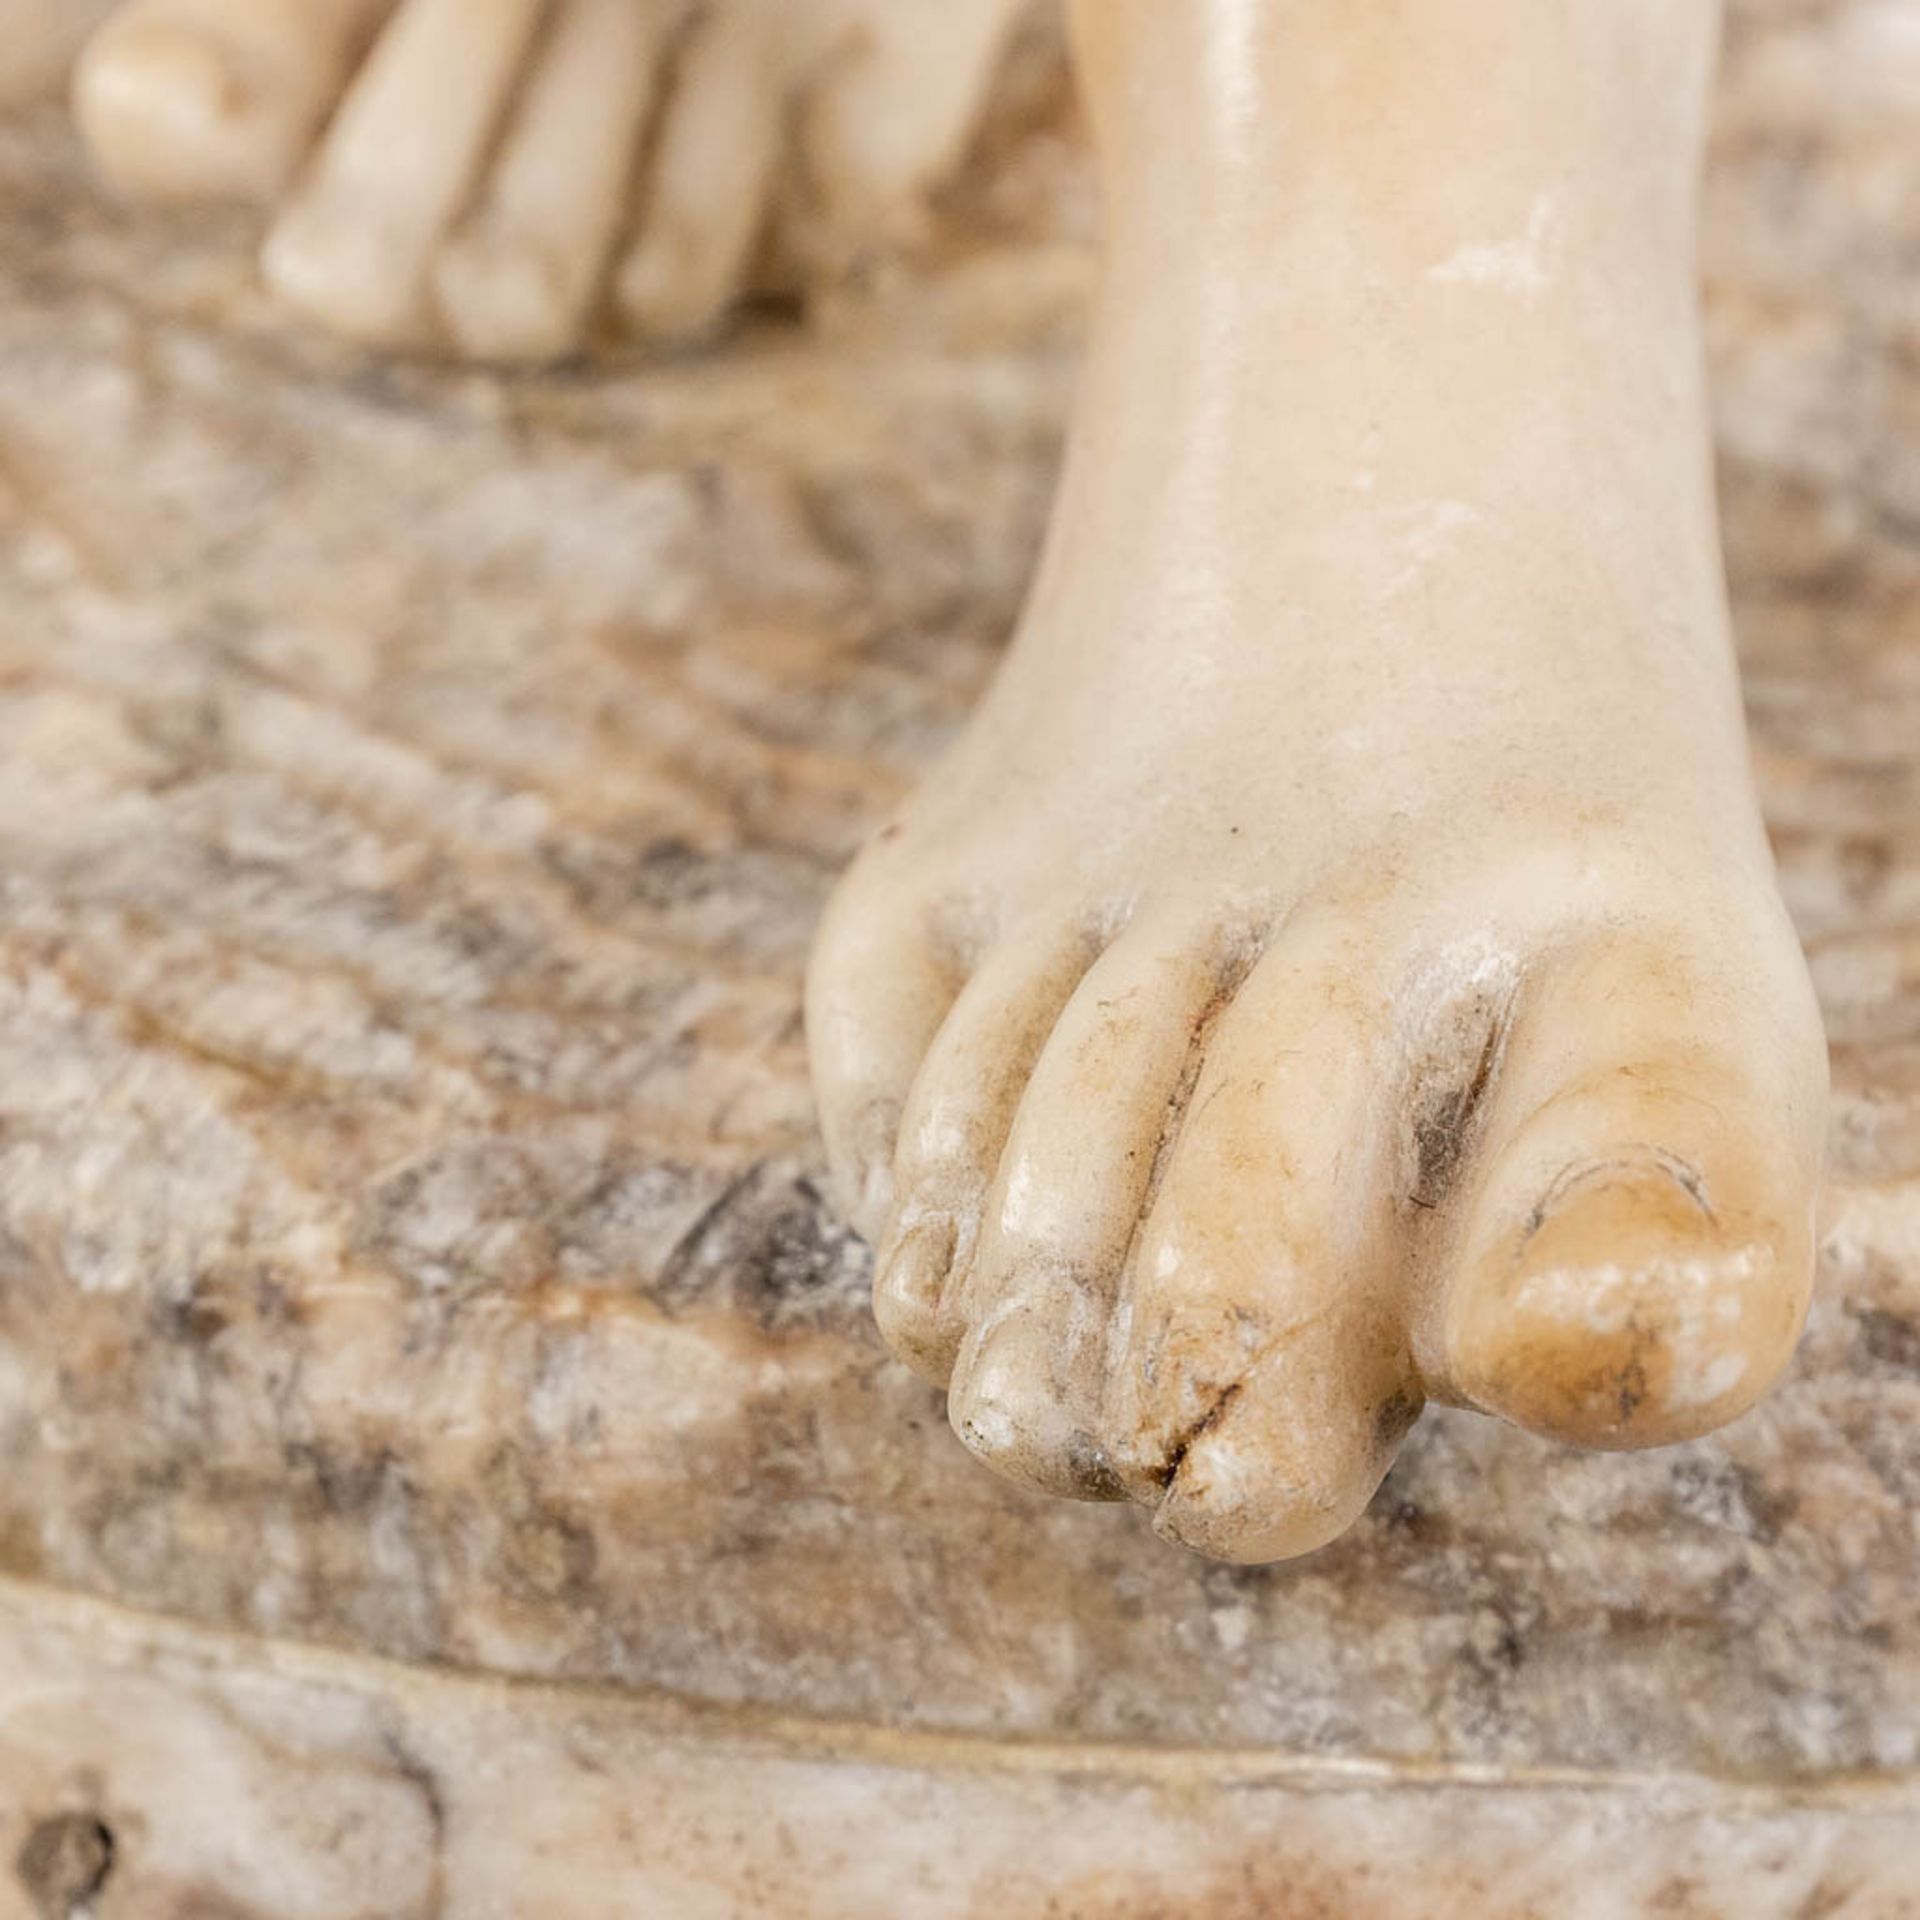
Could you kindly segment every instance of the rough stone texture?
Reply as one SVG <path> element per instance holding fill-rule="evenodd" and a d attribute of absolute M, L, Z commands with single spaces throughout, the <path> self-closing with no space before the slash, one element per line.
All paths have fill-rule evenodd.
<path fill-rule="evenodd" d="M 1469 1769 L 1320 1761 L 1284 1751 L 1007 1742 L 802 1719 L 563 1684 L 488 1680 L 216 1635 L 0 1582 L 0 1863 L 13 1860 L 17 1890 L 0 1882 L 0 1920 L 95 1912 L 104 1920 L 572 1920 L 1228 1920 L 1687 1920 L 1912 1920 L 1920 1911 L 1912 1870 L 1914 1801 L 1888 1778 L 1833 1777 L 1795 1790 L 1609 1769 Z"/>
<path fill-rule="evenodd" d="M 1920 14 L 1909 0 L 1748 0 L 1732 21 L 1706 243 L 1729 559 L 1768 813 L 1835 1042 L 1834 1188 L 1813 1325 L 1788 1383 L 1728 1434 L 1656 1456 L 1577 1456 L 1469 1416 L 1429 1415 L 1361 1527 L 1309 1561 L 1258 1572 L 1207 1566 L 1157 1543 L 1131 1510 L 1043 1503 L 979 1471 L 869 1329 L 865 1256 L 820 1199 L 796 1002 L 809 925 L 836 866 L 958 724 L 1011 617 L 1037 539 L 1071 371 L 1086 196 L 1072 141 L 1043 113 L 971 193 L 946 260 L 889 311 L 808 339 L 769 321 L 713 362 L 602 365 L 513 382 L 360 359 L 284 331 L 249 290 L 238 230 L 148 227 L 95 203 L 54 120 L 0 132 L 0 1570 L 0 1910 L 237 1915 L 576 1912 L 526 1862 L 549 1844 L 633 1873 L 631 1911 L 797 1914 L 1891 1913 L 1920 1875 L 1920 202 Z M 278 1884 L 263 1861 L 325 1859 L 319 1778 L 375 1851 Z M 1528 1863 L 1551 1835 L 1592 1867 L 1600 1894 L 1556 1894 Z M 664 1852 L 637 1851 L 618 1805 L 667 1803 L 689 1781 Z M 243 1727 L 214 1785 L 188 1781 L 201 1723 Z M 892 1821 L 905 1852 L 861 1881 L 863 1836 Z M 742 1797 L 790 1841 L 725 1842 Z M 462 1805 L 458 1859 L 409 1833 Z M 515 1835 L 522 1904 L 485 1888 Z M 187 1811 L 224 1780 L 230 1831 Z M 65 1589 L 194 1624 L 147 1626 Z M 679 1771 L 646 1756 L 667 1713 Z M 949 1829 L 986 1830 L 961 1871 Z"/>

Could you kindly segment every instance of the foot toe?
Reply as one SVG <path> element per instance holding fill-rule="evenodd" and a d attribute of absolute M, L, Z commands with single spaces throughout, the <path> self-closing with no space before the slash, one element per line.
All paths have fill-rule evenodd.
<path fill-rule="evenodd" d="M 414 345 L 430 331 L 427 281 L 436 250 L 480 172 L 543 15 L 539 0 L 492 0 L 483 8 L 457 0 L 402 0 L 353 79 L 299 191 L 272 226 L 262 252 L 263 275 L 281 299 L 334 331 L 379 345 Z"/>
<path fill-rule="evenodd" d="M 778 17 L 755 5 L 718 6 L 697 25 L 679 60 L 673 96 L 657 143 L 643 217 L 615 285 L 621 312 L 637 331 L 657 341 L 698 339 L 722 320 L 744 287 L 765 219 L 772 178 L 786 126 L 785 36 L 778 29 Z"/>
<path fill-rule="evenodd" d="M 920 201 L 963 157 L 1019 0 L 981 0 L 970 5 L 917 4 L 885 9 L 838 50 L 811 99 L 803 136 L 809 173 L 821 192 L 838 245 L 845 251 L 913 229 L 921 212 Z"/>
<path fill-rule="evenodd" d="M 1630 1448 L 1690 1439 L 1725 1424 L 1753 1403 L 1784 1367 L 1797 1338 L 1810 1293 L 1813 1247 L 1810 1193 L 1786 1170 L 1776 1168 L 1757 1191 L 1753 1158 L 1711 1158 L 1647 1142 L 1686 1137 L 1678 1129 L 1644 1127 L 1622 1138 L 1599 1131 L 1525 1202 L 1490 1204 L 1459 1273 L 1446 1317 L 1444 1377 L 1455 1396 L 1541 1434 L 1584 1446 Z"/>
<path fill-rule="evenodd" d="M 924 1059 L 970 971 L 969 955 L 883 838 L 867 851 L 836 889 L 816 937 L 807 973 L 805 1018 L 816 1105 L 833 1183 L 843 1210 L 863 1237 L 877 1246 L 893 1212 L 893 1162 L 905 1103 Z"/>
<path fill-rule="evenodd" d="M 959 1226 L 952 1216 L 896 1206 L 893 1219 L 875 1253 L 873 1291 L 875 1323 L 894 1356 L 937 1385 L 947 1385 L 962 1333 L 947 1307 L 946 1293 L 958 1252 Z"/>
<path fill-rule="evenodd" d="M 1422 1406 L 1405 1381 L 1397 1330 L 1385 1325 L 1365 1330 L 1350 1323 L 1316 1338 L 1284 1339 L 1248 1365 L 1163 1456 L 1154 1525 L 1163 1536 L 1215 1558 L 1256 1564 L 1296 1557 L 1331 1542 L 1360 1518 Z"/>
<path fill-rule="evenodd" d="M 949 1403 L 950 1424 L 972 1453 L 1007 1477 L 1055 1495 L 1081 1499 L 1124 1499 L 1127 1492 L 1097 1436 L 1098 1385 L 1107 1357 L 1110 1290 L 1068 1271 L 1028 1271 L 1014 1280 L 987 1314 L 970 1328 L 954 1365 Z"/>
<path fill-rule="evenodd" d="M 1606 950 L 1574 961 L 1526 993 L 1481 1152 L 1484 1171 L 1466 1209 L 1459 1255 L 1444 1281 L 1439 1321 L 1421 1357 L 1439 1391 L 1551 1437 L 1589 1447 L 1661 1445 L 1707 1433 L 1751 1406 L 1789 1360 L 1811 1293 L 1824 1064 L 1811 1008 L 1797 1033 L 1754 1011 L 1709 969 L 1687 966 L 1668 951 Z"/>
<path fill-rule="evenodd" d="M 967 1328 L 953 1371 L 948 1414 L 957 1434 L 987 1465 L 1027 1484 L 1082 1497 L 1111 1497 L 1114 1481 L 1094 1439 L 1120 1276 L 1150 1188 L 1163 1135 L 1209 1012 L 1224 990 L 1218 946 L 1185 928 L 1130 928 L 1087 972 L 1049 1038 L 1024 1093 L 986 1208 L 977 1253 L 954 1287 L 954 1309 Z"/>
<path fill-rule="evenodd" d="M 1419 1409 L 1401 1306 L 1401 1250 L 1390 1197 L 1367 1146 L 1369 1106 L 1385 1060 L 1390 1021 L 1362 940 L 1332 919 L 1289 928 L 1216 1024 L 1150 1217 L 1128 1273 L 1102 1425 L 1109 1455 L 1136 1499 L 1155 1508 L 1159 1531 L 1213 1557 L 1260 1562 L 1305 1553 L 1340 1533 L 1365 1506 Z"/>
<path fill-rule="evenodd" d="M 970 1266 L 989 1189 L 998 1170 L 1020 1096 L 1058 1016 L 1094 958 L 1092 942 L 1071 928 L 1003 938 L 963 989 L 926 1054 L 901 1117 L 893 1169 L 894 1211 L 875 1264 L 875 1312 L 883 1335 L 899 1357 L 942 1385 L 948 1380 L 964 1329 L 948 1296 L 950 1276 Z"/>
<path fill-rule="evenodd" d="M 453 343 L 473 357 L 506 361 L 552 360 L 581 345 L 604 281 L 677 8 L 665 0 L 556 0 L 498 144 L 477 204 L 439 255 L 434 276 L 437 307 Z"/>
<path fill-rule="evenodd" d="M 478 221 L 470 224 L 442 248 L 434 274 L 438 310 L 454 344 L 470 358 L 506 361 L 540 361 L 557 357 L 580 345 L 585 316 L 563 261 L 556 259 L 538 234 L 495 230 Z"/>
<path fill-rule="evenodd" d="M 291 201 L 269 228 L 261 253 L 261 272 L 266 284 L 289 308 L 346 337 L 378 345 L 409 345 L 421 338 L 425 323 L 421 297 L 425 247 L 417 237 L 391 228 L 378 205 L 353 193 L 324 191 L 302 195 Z"/>
<path fill-rule="evenodd" d="M 74 73 L 73 109 L 97 169 L 114 190 L 130 198 L 159 200 L 268 195 L 283 185 L 293 157 L 278 138 L 270 103 L 234 48 L 203 29 L 161 19 L 131 17 L 109 24 L 88 46 Z"/>

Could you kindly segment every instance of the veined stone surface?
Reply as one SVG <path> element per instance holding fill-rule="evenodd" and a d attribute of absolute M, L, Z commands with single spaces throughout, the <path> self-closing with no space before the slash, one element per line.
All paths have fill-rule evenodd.
<path fill-rule="evenodd" d="M 147 1616 L 0 1583 L 0 1845 L 16 1865 L 6 1919 L 78 1911 L 155 1920 L 602 1916 L 656 1920 L 899 1920 L 937 1915 L 969 1920 L 1376 1920 L 1713 1915 L 1894 1920 L 1919 1910 L 1912 1897 L 1913 1800 L 1889 1778 L 1833 1777 L 1795 1790 L 1628 1769 L 1475 1769 L 1319 1761 L 1284 1751 L 1010 1742 L 805 1719 L 552 1683 L 511 1683 L 197 1632 Z"/>
<path fill-rule="evenodd" d="M 600 364 L 517 381 L 357 358 L 282 329 L 250 289 L 241 230 L 136 221 L 94 200 L 54 119 L 0 133 L 0 1569 L 0 1915 L 668 1914 L 843 1915 L 1898 1914 L 1920 1884 L 1920 178 L 1920 15 L 1909 0 L 1749 0 L 1732 18 L 1705 237 L 1729 559 L 1767 811 L 1835 1044 L 1834 1185 L 1813 1324 L 1788 1383 L 1728 1433 L 1660 1455 L 1578 1456 L 1467 1415 L 1428 1414 L 1362 1526 L 1309 1560 L 1253 1572 L 1201 1564 L 1157 1542 L 1134 1512 L 1032 1499 L 977 1469 L 868 1325 L 865 1256 L 821 1201 L 798 1022 L 799 967 L 834 868 L 957 726 L 1014 612 L 1041 524 L 1072 366 L 1084 182 L 1071 140 L 1043 116 L 972 191 L 948 259 L 885 312 L 812 337 L 764 324 L 712 361 Z"/>

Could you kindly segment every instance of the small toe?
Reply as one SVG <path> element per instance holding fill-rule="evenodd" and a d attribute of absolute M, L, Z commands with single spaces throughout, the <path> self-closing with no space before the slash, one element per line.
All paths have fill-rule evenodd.
<path fill-rule="evenodd" d="M 544 35 L 477 204 L 442 249 L 435 270 L 436 301 L 443 324 L 455 345 L 471 357 L 502 361 L 548 360 L 579 347 L 604 280 L 674 13 L 667 0 L 562 0 Z"/>
<path fill-rule="evenodd" d="M 809 172 L 827 209 L 838 246 L 845 252 L 914 225 L 923 197 L 962 160 L 992 80 L 998 56 L 1021 0 L 973 0 L 962 6 L 939 0 L 897 0 L 885 10 L 878 26 L 867 24 L 838 47 L 811 99 L 802 136 Z"/>
<path fill-rule="evenodd" d="M 1595 1448 L 1663 1445 L 1714 1430 L 1747 1409 L 1786 1366 L 1811 1294 L 1824 1066 L 1816 1031 L 1788 1034 L 1671 954 L 1604 949 L 1547 975 L 1523 1003 L 1482 1152 L 1484 1169 L 1421 1356 L 1437 1390 L 1551 1438 Z"/>
<path fill-rule="evenodd" d="M 468 197 L 541 19 L 540 0 L 403 0 L 352 82 L 303 182 L 270 229 L 261 253 L 263 277 L 285 303 L 336 332 L 376 344 L 414 344 L 429 330 L 428 275 L 441 236 Z"/>
<path fill-rule="evenodd" d="M 570 262 L 547 242 L 546 236 L 530 230 L 492 226 L 482 218 L 466 226 L 442 251 L 435 270 L 435 304 L 448 338 L 465 358 L 504 364 L 537 363 L 561 357 L 579 346 L 585 330 L 586 290 L 569 268 Z"/>
<path fill-rule="evenodd" d="M 616 276 L 616 300 L 625 319 L 646 338 L 669 343 L 697 339 L 723 320 L 743 291 L 766 215 L 774 170 L 786 131 L 786 42 L 777 13 L 759 4 L 730 0 L 701 19 L 681 54 L 634 240 Z"/>
<path fill-rule="evenodd" d="M 1332 917 L 1289 926 L 1208 1035 L 1207 1053 L 1126 1282 L 1101 1428 L 1106 1452 L 1135 1498 L 1155 1508 L 1158 1531 L 1210 1556 L 1253 1563 L 1300 1555 L 1341 1533 L 1364 1508 L 1419 1410 L 1400 1292 L 1403 1250 L 1367 1122 L 1387 1063 L 1391 1016 L 1363 942 Z"/>
<path fill-rule="evenodd" d="M 893 1207 L 893 1158 L 905 1101 L 924 1058 L 967 976 L 969 965 L 900 864 L 885 857 L 883 848 L 864 855 L 836 890 L 815 940 L 807 975 L 805 1017 L 815 1097 L 833 1185 L 845 1215 L 868 1242 L 878 1244 Z"/>
<path fill-rule="evenodd" d="M 263 281 L 287 308 L 344 337 L 378 346 L 412 346 L 424 339 L 426 318 L 420 294 L 427 247 L 422 236 L 387 223 L 377 205 L 350 195 L 302 194 L 290 202 L 270 227 L 259 257 Z"/>
<path fill-rule="evenodd" d="M 1022 1091 L 1060 1012 L 1094 958 L 1091 940 L 1070 929 L 1033 936 L 1010 935 L 985 959 L 959 996 L 928 1052 L 913 1085 L 900 1126 L 893 1171 L 894 1210 L 876 1261 L 874 1301 L 881 1332 L 897 1356 L 942 1385 L 949 1379 L 963 1328 L 947 1298 L 949 1278 L 970 1266 L 989 1189 L 994 1181 Z"/>
<path fill-rule="evenodd" d="M 967 1327 L 954 1368 L 948 1415 L 958 1435 L 987 1465 L 1026 1484 L 1080 1497 L 1111 1497 L 1119 1486 L 1095 1439 L 1118 1283 L 1152 1183 L 1165 1129 L 1213 1009 L 1231 988 L 1234 960 L 1200 929 L 1154 925 L 1129 928 L 1092 966 L 1059 1019 L 1025 1089 L 985 1212 L 973 1265 L 956 1282 L 954 1308 Z"/>

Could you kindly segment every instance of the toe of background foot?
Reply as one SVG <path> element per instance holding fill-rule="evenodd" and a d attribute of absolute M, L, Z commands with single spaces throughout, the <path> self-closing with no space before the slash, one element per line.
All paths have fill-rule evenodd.
<path fill-rule="evenodd" d="M 474 359 L 508 362 L 537 362 L 555 359 L 577 348 L 585 331 L 585 299 L 563 284 L 563 276 L 536 235 L 489 232 L 464 235 L 441 252 L 434 274 L 437 314 L 458 351 Z"/>
<path fill-rule="evenodd" d="M 832 63 L 808 101 L 802 138 L 808 169 L 828 211 L 835 250 L 847 255 L 914 237 L 924 220 L 924 196 L 950 173 L 963 156 L 992 80 L 1000 50 L 1021 0 L 973 0 L 967 5 L 930 7 L 877 11 L 882 28 L 859 37 Z"/>
<path fill-rule="evenodd" d="M 280 183 L 280 156 L 261 150 L 261 128 L 245 82 L 228 50 L 206 31 L 164 21 L 133 20 L 108 24 L 87 48 L 72 78 L 74 111 L 96 165 L 114 190 L 137 198 L 180 198 L 225 192 L 263 192 Z"/>

